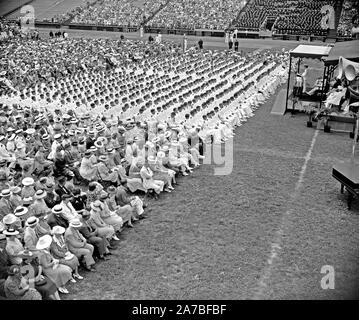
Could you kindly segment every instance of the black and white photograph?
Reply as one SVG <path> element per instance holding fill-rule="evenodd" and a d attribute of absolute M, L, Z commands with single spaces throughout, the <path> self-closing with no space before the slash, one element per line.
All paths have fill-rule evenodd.
<path fill-rule="evenodd" d="M 359 300 L 359 0 L 0 0 L 0 298 L 2 304 L 14 300 L 54 300 L 117 301 L 114 307 L 122 312 L 121 318 L 175 319 L 218 319 L 241 312 L 240 302 L 251 300 Z"/>

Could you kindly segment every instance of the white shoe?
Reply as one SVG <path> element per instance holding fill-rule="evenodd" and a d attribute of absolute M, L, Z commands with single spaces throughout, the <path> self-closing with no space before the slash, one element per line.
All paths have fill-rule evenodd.
<path fill-rule="evenodd" d="M 82 276 L 78 274 L 75 274 L 73 275 L 75 279 L 76 278 L 80 280 L 84 279 L 84 277 L 82 277 Z"/>
<path fill-rule="evenodd" d="M 118 241 L 120 240 L 115 234 L 112 238 L 113 240 Z"/>
<path fill-rule="evenodd" d="M 58 288 L 58 290 L 59 292 L 64 294 L 68 294 L 70 292 L 66 289 L 67 288 L 62 287 Z"/>
<path fill-rule="evenodd" d="M 77 282 L 73 277 L 70 281 L 70 282 L 75 283 Z"/>
<path fill-rule="evenodd" d="M 185 172 L 181 173 L 184 175 L 182 176 L 187 176 L 189 174 Z"/>

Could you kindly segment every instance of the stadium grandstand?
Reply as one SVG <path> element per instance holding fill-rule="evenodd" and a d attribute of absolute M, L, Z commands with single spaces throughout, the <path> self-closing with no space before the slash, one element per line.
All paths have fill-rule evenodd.
<path fill-rule="evenodd" d="M 336 36 L 348 38 L 352 37 L 352 30 L 357 24 L 358 2 L 354 0 L 335 0 L 315 1 L 293 0 L 244 0 L 240 1 L 226 0 L 222 1 L 214 0 L 203 1 L 181 0 L 177 1 L 171 0 L 76 0 L 72 1 L 38 0 L 32 0 L 31 4 L 35 12 L 35 20 L 39 23 L 51 22 L 59 26 L 70 26 L 74 28 L 78 27 L 82 29 L 87 28 L 106 27 L 106 30 L 129 31 L 136 32 L 140 27 L 144 27 L 146 32 L 180 34 L 202 35 L 201 31 L 211 31 L 214 36 L 225 35 L 225 31 L 232 30 L 237 30 L 243 35 L 249 33 L 259 38 L 260 31 L 265 31 L 272 36 L 294 35 L 321 36 L 323 40 L 327 37 L 335 38 Z M 30 1 L 1 1 L 2 8 L 0 13 L 9 20 L 17 20 L 22 14 L 19 9 Z"/>

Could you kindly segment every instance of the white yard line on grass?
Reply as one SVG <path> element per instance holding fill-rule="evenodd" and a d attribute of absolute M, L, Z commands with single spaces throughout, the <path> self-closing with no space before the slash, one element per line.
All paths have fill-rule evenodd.
<path fill-rule="evenodd" d="M 264 269 L 253 298 L 255 300 L 264 299 L 265 294 L 265 290 L 267 286 L 272 273 L 274 264 L 280 252 L 282 243 L 282 239 L 284 232 L 289 226 L 289 217 L 292 213 L 294 209 L 288 209 L 282 216 L 280 225 L 278 230 L 276 231 L 274 241 L 271 245 L 271 251 L 267 261 L 267 265 Z M 297 198 L 300 189 L 303 183 L 305 173 L 307 168 L 308 162 L 311 158 L 311 156 L 319 131 L 320 130 L 315 130 L 311 143 L 310 147 L 304 158 L 305 160 L 300 172 L 299 178 L 295 186 L 294 192 L 292 194 L 290 198 L 291 202 Z"/>

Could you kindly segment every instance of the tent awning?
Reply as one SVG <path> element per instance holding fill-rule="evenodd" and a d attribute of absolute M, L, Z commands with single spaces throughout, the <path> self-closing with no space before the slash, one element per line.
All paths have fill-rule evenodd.
<path fill-rule="evenodd" d="M 333 47 L 324 46 L 304 45 L 300 45 L 290 52 L 290 56 L 292 57 L 311 58 L 315 58 L 320 59 L 324 57 L 328 56 L 332 48 Z"/>
<path fill-rule="evenodd" d="M 355 41 L 350 41 L 340 42 L 336 43 L 334 47 L 330 52 L 330 53 L 327 57 L 323 58 L 325 65 L 337 65 L 341 56 L 347 59 L 351 60 L 355 62 L 359 62 L 359 40 L 353 40 Z"/>

